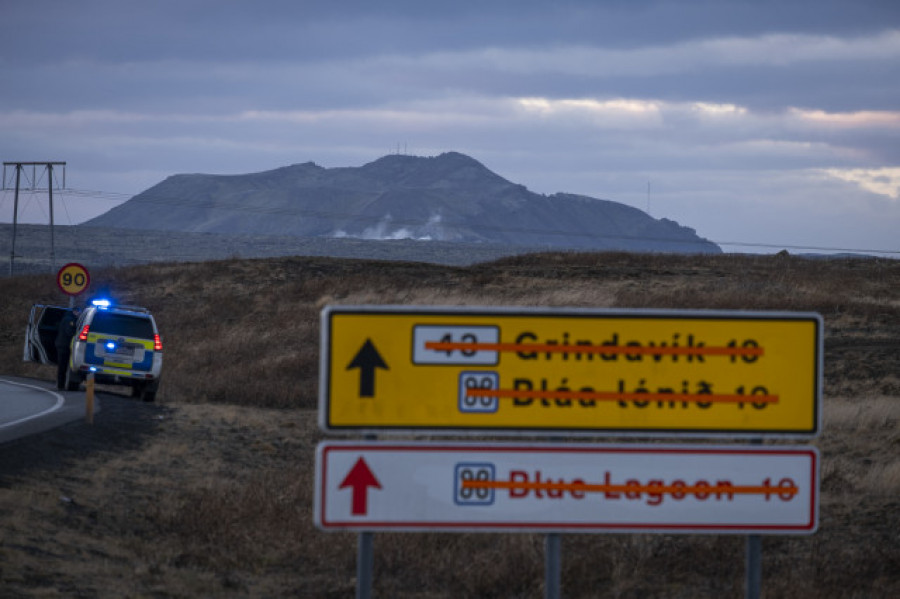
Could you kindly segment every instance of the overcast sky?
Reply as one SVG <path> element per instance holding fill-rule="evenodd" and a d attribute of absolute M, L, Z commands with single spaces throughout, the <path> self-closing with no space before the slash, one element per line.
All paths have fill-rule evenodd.
<path fill-rule="evenodd" d="M 65 191 L 57 193 L 56 223 L 72 225 L 103 212 L 175 173 L 239 174 L 311 161 L 325 167 L 360 166 L 392 152 L 431 157 L 446 151 L 464 152 L 505 178 L 540 194 L 573 193 L 622 202 L 687 226 L 731 251 L 775 252 L 782 248 L 882 250 L 900 258 L 900 1 L 832 0 L 527 1 L 455 1 L 152 0 L 0 0 L 0 155 L 3 161 L 67 161 Z M 20 222 L 47 222 L 46 192 L 21 194 Z M 0 222 L 12 222 L 13 192 L 0 194 Z M 15 186 L 8 167 L 4 187 Z"/>

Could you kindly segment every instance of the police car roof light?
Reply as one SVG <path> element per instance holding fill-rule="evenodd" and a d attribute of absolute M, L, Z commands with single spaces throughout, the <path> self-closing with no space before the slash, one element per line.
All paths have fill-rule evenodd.
<path fill-rule="evenodd" d="M 91 303 L 95 306 L 102 309 L 107 308 L 111 305 L 110 300 L 106 299 L 94 299 Z"/>

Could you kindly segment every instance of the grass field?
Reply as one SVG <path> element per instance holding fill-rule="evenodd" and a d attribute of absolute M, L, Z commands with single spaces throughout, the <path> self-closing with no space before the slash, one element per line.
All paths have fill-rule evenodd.
<path fill-rule="evenodd" d="M 94 426 L 76 423 L 44 435 L 0 447 L 0 587 L 4 596 L 157 597 L 348 597 L 354 592 L 356 535 L 319 532 L 312 524 L 313 451 L 322 434 L 316 424 L 320 308 L 327 304 L 412 304 L 689 308 L 816 311 L 825 319 L 824 433 L 813 442 L 822 452 L 820 529 L 813 536 L 768 536 L 763 538 L 763 589 L 765 597 L 897 597 L 900 587 L 900 262 L 874 259 L 807 259 L 789 256 L 692 256 L 567 253 L 518 256 L 470 266 L 302 257 L 156 264 L 93 271 L 93 289 L 110 291 L 119 301 L 147 305 L 157 317 L 165 349 L 164 379 L 155 405 L 105 393 Z M 744 538 L 738 535 L 563 535 L 563 595 L 567 597 L 741 597 L 744 583 Z M 375 535 L 375 595 L 381 597 L 541 597 L 543 592 L 543 536 L 528 534 L 390 534 Z M 0 373 L 50 381 L 54 371 L 21 362 L 22 332 L 32 302 L 65 303 L 50 275 L 24 275 L 0 279 Z"/>

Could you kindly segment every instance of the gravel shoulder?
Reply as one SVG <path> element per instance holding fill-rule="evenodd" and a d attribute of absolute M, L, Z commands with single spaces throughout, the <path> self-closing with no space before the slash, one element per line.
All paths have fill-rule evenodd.
<path fill-rule="evenodd" d="M 292 561 L 286 560 L 272 572 L 258 572 L 272 556 L 263 556 L 259 564 L 234 564 L 229 561 L 254 531 L 235 532 L 235 526 L 247 526 L 278 545 L 278 533 L 252 524 L 255 511 L 270 515 L 273 500 L 292 514 L 274 522 L 313 535 L 309 502 L 311 498 L 312 457 L 317 436 L 314 411 L 263 410 L 219 405 L 157 405 L 102 391 L 96 396 L 101 408 L 90 425 L 81 420 L 0 445 L 0 588 L 4 597 L 62 596 L 100 597 L 280 596 L 292 596 L 299 581 L 288 574 Z M 307 591 L 336 586 L 307 571 L 300 579 Z M 281 487 L 283 498 L 253 496 L 267 486 Z M 219 546 L 217 555 L 209 556 L 209 544 Z M 218 534 L 226 539 L 221 542 L 203 536 Z"/>

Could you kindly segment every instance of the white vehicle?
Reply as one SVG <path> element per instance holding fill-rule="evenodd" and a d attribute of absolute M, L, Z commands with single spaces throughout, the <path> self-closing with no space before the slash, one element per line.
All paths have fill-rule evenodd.
<path fill-rule="evenodd" d="M 140 397 L 145 401 L 154 401 L 159 384 L 162 361 L 162 343 L 155 320 L 146 307 L 114 305 L 104 300 L 95 300 L 92 305 L 85 308 L 76 323 L 76 334 L 72 340 L 71 356 L 67 369 L 65 385 L 67 390 L 75 391 L 91 372 L 97 383 L 130 386 L 134 397 Z M 55 341 L 60 322 L 67 309 L 59 306 L 34 305 L 30 311 L 23 360 L 49 364 L 57 364 Z"/>

